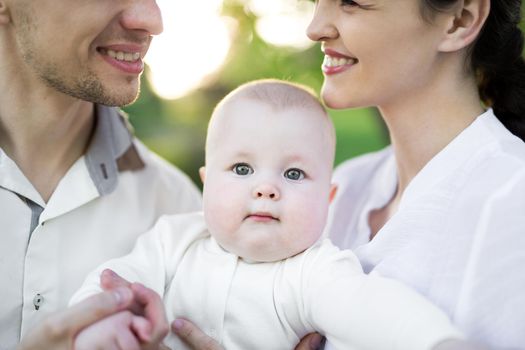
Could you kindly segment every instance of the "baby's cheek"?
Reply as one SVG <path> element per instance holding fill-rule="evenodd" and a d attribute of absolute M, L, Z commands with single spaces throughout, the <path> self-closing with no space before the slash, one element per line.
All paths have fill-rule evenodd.
<path fill-rule="evenodd" d="M 309 242 L 315 242 L 321 234 L 325 226 L 327 215 L 327 205 L 325 205 L 319 200 L 315 201 L 303 201 L 303 204 L 295 217 L 294 226 L 300 229 L 298 233 L 303 236 L 303 240 Z"/>

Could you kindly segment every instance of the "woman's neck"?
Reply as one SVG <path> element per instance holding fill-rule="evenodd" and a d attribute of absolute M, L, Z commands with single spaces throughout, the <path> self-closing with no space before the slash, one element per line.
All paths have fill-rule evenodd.
<path fill-rule="evenodd" d="M 464 78 L 455 82 L 450 80 L 444 79 L 427 89 L 421 89 L 399 103 L 393 103 L 379 107 L 390 133 L 393 150 L 395 154 L 398 177 L 398 187 L 396 195 L 398 201 L 411 181 L 427 163 L 475 120 L 483 111 L 474 79 L 467 79 Z"/>
<path fill-rule="evenodd" d="M 430 160 L 450 143 L 457 136 L 464 130 L 483 112 L 474 79 L 467 81 L 463 79 L 460 83 L 452 84 L 450 80 L 443 83 L 433 85 L 428 91 L 420 90 L 396 104 L 393 103 L 378 107 L 389 129 L 393 150 L 395 155 L 398 178 L 397 188 L 394 195 L 386 205 L 369 213 L 370 238 L 371 240 L 390 218 L 396 213 L 402 197 L 405 190 L 412 180 Z"/>

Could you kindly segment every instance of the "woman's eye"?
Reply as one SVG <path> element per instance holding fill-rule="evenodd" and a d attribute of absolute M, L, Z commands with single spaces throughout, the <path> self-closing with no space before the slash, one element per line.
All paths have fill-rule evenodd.
<path fill-rule="evenodd" d="M 304 172 L 301 170 L 296 168 L 292 168 L 285 171 L 284 176 L 285 178 L 296 181 L 298 180 L 302 180 L 304 177 Z"/>
<path fill-rule="evenodd" d="M 356 7 L 360 5 L 354 1 L 350 0 L 341 0 L 342 7 L 343 6 L 345 6 Z"/>
<path fill-rule="evenodd" d="M 254 172 L 251 166 L 245 163 L 238 163 L 234 165 L 232 169 L 235 174 L 243 176 L 251 174 Z"/>

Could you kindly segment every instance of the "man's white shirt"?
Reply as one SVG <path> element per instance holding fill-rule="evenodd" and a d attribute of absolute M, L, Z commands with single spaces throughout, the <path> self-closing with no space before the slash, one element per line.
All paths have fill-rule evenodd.
<path fill-rule="evenodd" d="M 105 260 L 125 254 L 132 248 L 137 236 L 151 228 L 161 214 L 186 212 L 200 209 L 201 203 L 200 193 L 186 175 L 151 152 L 133 137 L 126 126 L 126 121 L 115 109 L 97 105 L 97 126 L 86 154 L 75 162 L 61 181 L 46 204 L 42 198 L 13 161 L 0 148 L 0 276 L 2 283 L 0 290 L 0 349 L 13 349 L 21 337 L 40 322 L 44 316 L 65 307 L 73 292 L 78 288 L 88 272 Z"/>

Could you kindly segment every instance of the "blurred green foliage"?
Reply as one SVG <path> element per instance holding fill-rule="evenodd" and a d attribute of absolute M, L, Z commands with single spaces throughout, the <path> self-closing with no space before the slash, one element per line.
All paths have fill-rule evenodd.
<path fill-rule="evenodd" d="M 251 80 L 263 78 L 274 78 L 290 80 L 307 85 L 319 92 L 323 78 L 320 68 L 323 57 L 318 44 L 307 50 L 300 51 L 272 46 L 262 40 L 255 31 L 256 17 L 243 5 L 242 0 L 224 0 L 223 14 L 235 18 L 238 23 L 238 30 L 226 62 L 220 71 L 212 77 L 208 85 L 194 91 L 182 98 L 171 101 L 159 99 L 152 91 L 147 81 L 143 75 L 141 96 L 137 102 L 124 109 L 129 113 L 138 137 L 153 150 L 183 170 L 200 186 L 197 169 L 204 164 L 204 146 L 207 123 L 214 107 L 219 100 L 238 85 Z M 336 126 L 337 139 L 336 164 L 354 156 L 380 149 L 388 144 L 388 135 L 376 109 L 347 110 L 329 110 Z"/>

